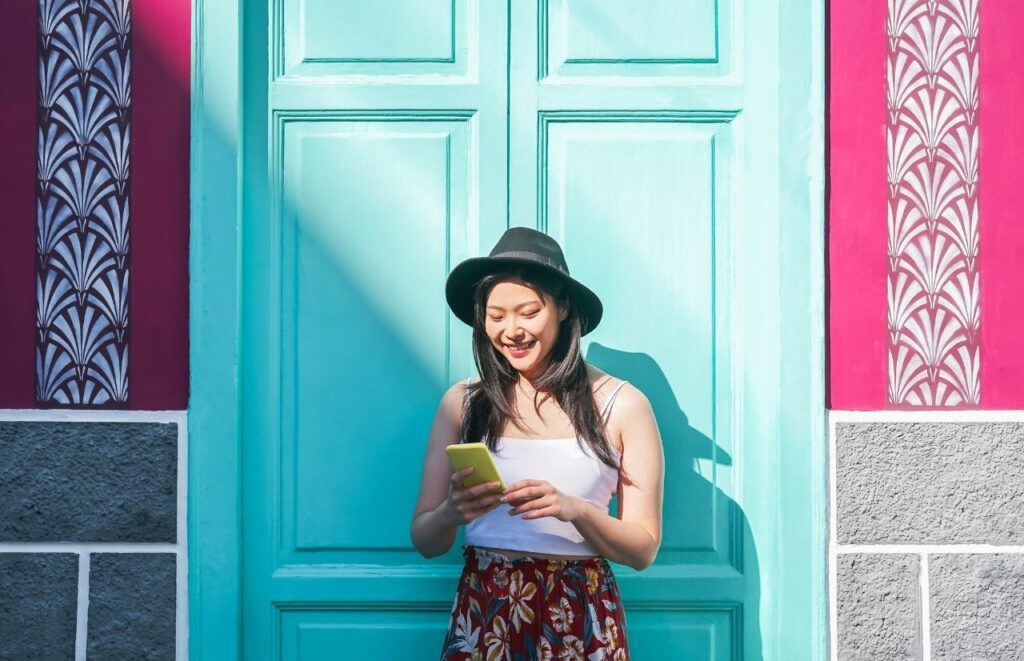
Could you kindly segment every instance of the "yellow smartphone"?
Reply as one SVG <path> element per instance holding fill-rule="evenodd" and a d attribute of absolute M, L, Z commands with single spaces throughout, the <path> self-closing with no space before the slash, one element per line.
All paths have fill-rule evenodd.
<path fill-rule="evenodd" d="M 445 450 L 456 472 L 469 466 L 473 466 L 474 471 L 464 478 L 462 485 L 466 488 L 489 482 L 498 482 L 500 489 L 504 490 L 505 484 L 500 475 L 489 450 L 483 442 L 448 445 Z"/>

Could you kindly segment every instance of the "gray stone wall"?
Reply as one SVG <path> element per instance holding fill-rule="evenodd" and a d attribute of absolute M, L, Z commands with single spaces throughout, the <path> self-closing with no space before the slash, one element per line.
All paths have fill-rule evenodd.
<path fill-rule="evenodd" d="M 835 422 L 833 442 L 834 531 L 830 543 L 834 584 L 835 652 L 839 660 L 928 659 L 935 661 L 1024 660 L 1024 422 Z"/>
<path fill-rule="evenodd" d="M 838 617 L 845 635 L 839 638 L 839 658 L 854 660 L 920 659 L 922 646 L 921 623 L 921 601 L 918 586 L 918 557 L 910 554 L 845 554 L 838 557 L 836 569 L 838 573 Z"/>
<path fill-rule="evenodd" d="M 0 600 L 0 659 L 32 660 L 89 659 L 175 659 L 178 561 L 178 475 L 179 431 L 177 423 L 145 422 L 88 422 L 0 421 Z"/>

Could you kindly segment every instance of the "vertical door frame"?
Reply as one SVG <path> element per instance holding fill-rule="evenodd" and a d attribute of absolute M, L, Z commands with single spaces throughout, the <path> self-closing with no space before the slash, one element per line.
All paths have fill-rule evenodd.
<path fill-rule="evenodd" d="M 192 0 L 192 41 L 190 203 L 190 370 L 188 455 L 189 659 L 240 659 L 241 621 L 240 511 L 241 498 L 239 320 L 241 292 L 240 288 L 241 80 L 240 76 L 242 0 Z"/>
<path fill-rule="evenodd" d="M 190 382 L 188 451 L 189 659 L 240 659 L 241 646 L 241 435 L 240 400 L 241 220 L 242 0 L 192 0 L 191 162 L 190 169 Z M 765 659 L 828 658 L 827 563 L 827 445 L 824 392 L 825 302 L 824 81 L 825 0 L 814 0 L 809 7 L 795 0 L 779 0 L 777 29 L 787 32 L 780 45 L 779 62 L 792 82 L 779 107 L 780 128 L 800 126 L 798 153 L 779 154 L 791 171 L 802 166 L 806 174 L 780 196 L 781 218 L 804 218 L 807 222 L 779 226 L 780 262 L 789 274 L 805 273 L 804 287 L 790 287 L 779 296 L 788 311 L 807 310 L 796 332 L 780 337 L 779 351 L 788 361 L 779 377 L 779 388 L 807 384 L 808 391 L 780 403 L 778 429 L 802 434 L 781 441 L 776 459 L 791 477 L 776 476 L 774 498 L 778 511 L 773 544 L 791 559 L 762 568 L 776 612 L 765 612 L 761 622 L 777 645 L 764 650 Z M 788 616 L 810 617 L 800 635 L 787 637 Z"/>
<path fill-rule="evenodd" d="M 776 446 L 770 459 L 776 462 L 771 498 L 774 502 L 772 564 L 761 568 L 763 591 L 762 627 L 771 633 L 772 646 L 763 650 L 765 659 L 829 659 L 828 580 L 828 453 L 825 390 L 826 275 L 825 262 L 826 215 L 825 168 L 825 78 L 826 0 L 779 0 L 777 10 L 779 85 L 786 84 L 779 98 L 777 131 L 792 131 L 792 152 L 783 149 L 778 155 L 778 168 L 790 177 L 779 189 L 777 260 L 779 275 L 778 303 L 782 318 L 791 321 L 778 331 L 775 383 L 778 389 L 771 429 Z"/>

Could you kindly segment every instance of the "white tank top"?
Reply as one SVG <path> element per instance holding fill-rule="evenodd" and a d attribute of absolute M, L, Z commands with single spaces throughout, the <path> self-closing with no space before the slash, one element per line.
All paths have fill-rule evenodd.
<path fill-rule="evenodd" d="M 529 439 L 501 436 L 496 453 L 492 453 L 497 467 L 506 485 L 525 479 L 546 480 L 562 492 L 590 502 L 603 510 L 607 509 L 618 485 L 619 472 L 581 449 L 576 437 L 548 439 Z M 572 523 L 561 521 L 552 516 L 530 519 L 507 515 L 512 505 L 500 504 L 496 508 L 467 524 L 464 541 L 465 545 L 491 547 L 542 554 L 592 556 L 599 555 L 592 545 L 584 539 Z M 610 394 L 601 413 L 602 421 L 623 384 L 622 380 Z M 621 453 L 612 446 L 612 453 L 617 461 L 621 459 Z"/>

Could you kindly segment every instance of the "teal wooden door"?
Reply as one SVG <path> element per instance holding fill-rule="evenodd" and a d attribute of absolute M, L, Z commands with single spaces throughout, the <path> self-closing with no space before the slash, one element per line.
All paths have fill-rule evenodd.
<path fill-rule="evenodd" d="M 459 549 L 427 562 L 412 549 L 408 533 L 426 437 L 438 398 L 453 381 L 473 374 L 469 331 L 447 311 L 443 280 L 455 262 L 486 252 L 509 224 L 533 225 L 560 240 L 574 273 L 602 295 L 607 319 L 584 345 L 588 360 L 642 388 L 655 407 L 666 450 L 665 534 L 657 564 L 641 573 L 617 566 L 635 659 L 810 659 L 824 655 L 824 442 L 821 401 L 820 142 L 821 14 L 796 1 L 650 0 L 634 3 L 608 0 L 278 0 L 247 4 L 242 27 L 240 337 L 241 658 L 247 659 L 430 659 L 439 650 L 461 563 Z"/>

